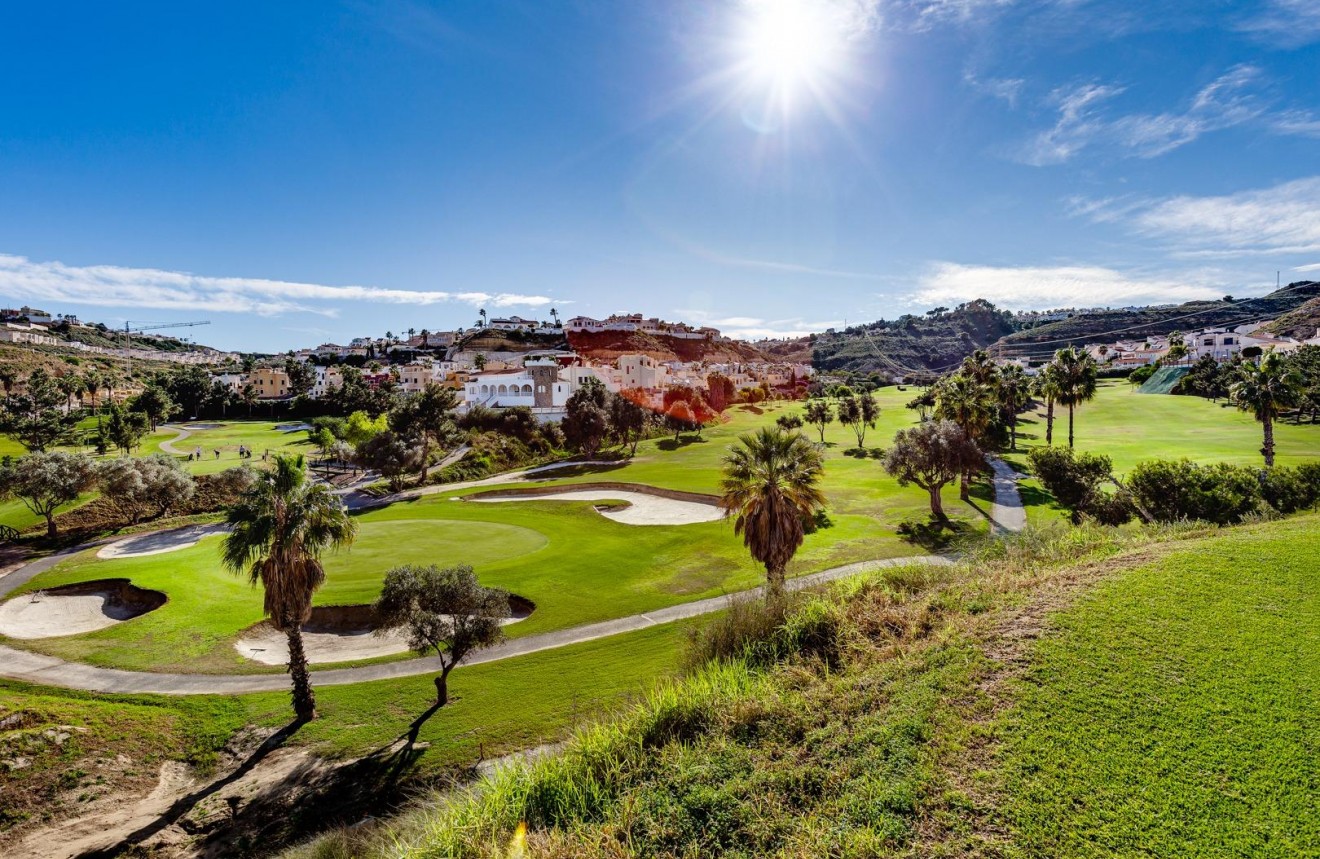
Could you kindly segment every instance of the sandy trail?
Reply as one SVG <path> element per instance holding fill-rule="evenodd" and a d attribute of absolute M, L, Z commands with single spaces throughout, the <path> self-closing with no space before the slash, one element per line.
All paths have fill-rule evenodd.
<path fill-rule="evenodd" d="M 538 495 L 528 495 L 504 497 L 470 497 L 464 500 L 481 503 L 557 500 L 574 501 L 626 501 L 628 506 L 621 508 L 596 508 L 602 516 L 623 524 L 641 526 L 672 526 L 717 521 L 724 517 L 724 510 L 711 504 L 675 499 L 626 490 L 568 490 Z"/>
<path fill-rule="evenodd" d="M 17 639 L 36 639 L 85 633 L 103 629 L 142 614 L 142 609 L 113 602 L 108 591 L 73 595 L 56 595 L 39 592 L 19 596 L 0 605 L 0 634 Z"/>
<path fill-rule="evenodd" d="M 196 525 L 164 531 L 132 536 L 105 546 L 98 551 L 97 557 L 103 559 L 132 558 L 166 553 L 192 547 L 205 537 L 227 532 L 227 526 L 219 524 Z"/>

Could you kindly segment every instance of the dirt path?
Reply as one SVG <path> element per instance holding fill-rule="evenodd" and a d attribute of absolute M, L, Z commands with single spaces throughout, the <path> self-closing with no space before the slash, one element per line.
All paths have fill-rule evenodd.
<path fill-rule="evenodd" d="M 177 455 L 186 456 L 189 452 L 176 449 L 173 445 L 177 442 L 183 441 L 191 436 L 191 432 L 178 425 L 166 425 L 162 424 L 160 428 L 175 431 L 177 434 L 174 438 L 161 442 L 159 446 L 161 450 Z"/>
<path fill-rule="evenodd" d="M 200 675 L 142 672 L 103 668 L 67 661 L 0 645 L 0 677 L 37 684 L 107 693 L 187 695 L 202 694 L 235 694 L 286 690 L 289 682 L 283 674 L 249 675 Z M 719 611 L 728 606 L 729 596 L 718 596 L 606 621 L 510 640 L 477 653 L 463 664 L 480 664 L 596 640 Z M 438 656 L 383 664 L 315 671 L 314 680 L 317 685 L 343 685 L 436 673 L 440 668 Z M 788 589 L 797 590 L 876 569 L 909 565 L 946 565 L 952 562 L 943 556 L 919 556 L 859 562 L 788 580 Z M 758 597 L 763 590 L 758 587 L 731 596 Z"/>

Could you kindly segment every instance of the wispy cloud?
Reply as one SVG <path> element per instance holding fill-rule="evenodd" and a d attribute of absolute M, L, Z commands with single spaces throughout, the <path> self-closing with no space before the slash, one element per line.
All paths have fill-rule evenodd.
<path fill-rule="evenodd" d="M 841 327 L 843 323 L 839 320 L 814 321 L 799 317 L 783 319 L 769 319 L 747 316 L 732 316 L 722 317 L 705 311 L 689 309 L 680 309 L 673 311 L 688 322 L 720 328 L 721 333 L 732 338 L 751 341 L 769 339 L 789 339 L 803 337 L 832 328 Z"/>
<path fill-rule="evenodd" d="M 1320 39 L 1320 6 L 1313 0 L 1270 0 L 1259 13 L 1246 20 L 1241 29 L 1270 40 L 1271 44 L 1289 47 L 1298 47 Z"/>
<path fill-rule="evenodd" d="M 1320 271 L 1320 263 L 1313 264 L 1310 264 L 1294 267 L 1293 271 L 1306 273 L 1309 272 Z"/>
<path fill-rule="evenodd" d="M 924 307 L 953 304 L 982 297 L 1002 307 L 1021 310 L 1063 307 L 1119 306 L 1177 302 L 1218 297 L 1224 294 L 1224 284 L 1207 279 L 1199 282 L 1175 276 L 1127 274 L 1108 267 L 1081 265 L 1047 266 L 991 266 L 940 262 L 932 265 L 910 298 L 911 303 Z"/>
<path fill-rule="evenodd" d="M 1122 223 L 1135 233 L 1165 242 L 1175 254 L 1190 257 L 1224 258 L 1265 254 L 1295 254 L 1320 252 L 1320 175 L 1284 183 L 1270 188 L 1249 190 L 1222 196 L 1183 196 L 1135 201 L 1098 201 L 1085 213 L 1094 220 Z"/>
<path fill-rule="evenodd" d="M 1054 125 L 1032 139 L 1022 153 L 1022 161 L 1039 166 L 1064 163 L 1091 146 L 1108 146 L 1123 155 L 1145 158 L 1157 157 L 1192 142 L 1206 134 L 1235 127 L 1269 114 L 1267 101 L 1262 94 L 1264 75 L 1258 67 L 1245 64 L 1233 67 L 1195 93 L 1185 107 L 1179 110 L 1114 116 L 1104 110 L 1104 105 L 1127 90 L 1115 85 L 1091 83 L 1055 90 L 1050 99 L 1059 113 Z M 1293 112 L 1277 114 L 1264 128 L 1275 133 L 1288 134 L 1309 133 L 1309 116 Z"/>
<path fill-rule="evenodd" d="M 972 89 L 981 93 L 1004 101 L 1011 107 L 1016 107 L 1026 82 L 1024 78 L 1010 78 L 984 77 L 969 70 L 964 72 L 963 81 Z"/>
<path fill-rule="evenodd" d="M 58 262 L 33 262 L 24 257 L 0 254 L 0 295 L 26 301 L 46 301 L 109 307 L 131 307 L 212 312 L 252 313 L 269 316 L 298 311 L 336 316 L 341 305 L 356 302 L 424 306 L 451 303 L 502 308 L 518 306 L 537 307 L 553 303 L 550 297 L 507 293 L 416 291 L 367 286 L 335 286 L 254 278 L 201 276 L 185 272 L 108 265 L 71 266 Z"/>

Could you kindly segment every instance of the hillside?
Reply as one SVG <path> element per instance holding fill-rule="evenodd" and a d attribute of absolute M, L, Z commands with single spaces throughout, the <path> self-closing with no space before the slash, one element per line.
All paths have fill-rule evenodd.
<path fill-rule="evenodd" d="M 1265 331 L 1281 336 L 1305 340 L 1314 337 L 1320 327 L 1320 298 L 1313 298 L 1290 312 L 1286 313 L 1264 326 Z"/>
<path fill-rule="evenodd" d="M 1111 342 L 1119 337 L 1134 338 L 1211 327 L 1231 326 L 1285 315 L 1320 295 L 1320 282 L 1304 281 L 1293 283 L 1262 297 L 1243 301 L 1198 301 L 1169 306 L 1079 313 L 1071 317 L 1008 334 L 999 343 L 1006 355 L 1041 352 L 1034 346 L 1040 344 L 1047 349 L 1061 344 L 1057 341 L 1069 340 L 1076 344 Z"/>
<path fill-rule="evenodd" d="M 904 315 L 893 321 L 882 320 L 864 325 L 852 326 L 841 332 L 829 331 L 816 337 L 813 350 L 813 364 L 818 371 L 877 372 L 887 376 L 907 376 L 920 371 L 942 371 L 977 349 L 986 347 L 1016 330 L 1012 316 L 984 300 L 976 300 L 945 311 L 933 311 L 923 316 Z"/>
<path fill-rule="evenodd" d="M 644 354 L 662 361 L 705 361 L 715 363 L 729 363 L 770 360 L 756 347 L 742 341 L 722 340 L 717 341 L 685 339 L 640 332 L 605 331 L 601 332 L 569 332 L 568 337 L 569 346 L 578 354 L 600 361 L 611 361 L 624 354 Z"/>

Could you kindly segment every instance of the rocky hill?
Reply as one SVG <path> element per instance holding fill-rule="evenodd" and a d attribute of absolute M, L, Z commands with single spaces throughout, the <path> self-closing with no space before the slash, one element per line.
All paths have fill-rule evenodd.
<path fill-rule="evenodd" d="M 813 364 L 818 371 L 877 373 L 889 377 L 947 369 L 975 350 L 989 346 L 1016 330 L 1012 315 L 983 300 L 976 300 L 949 310 L 931 311 L 923 316 L 905 315 L 893 321 L 882 320 L 864 325 L 852 326 L 840 332 L 828 331 L 815 337 L 813 348 Z"/>
<path fill-rule="evenodd" d="M 626 354 L 644 354 L 662 361 L 705 361 L 715 363 L 731 363 L 783 359 L 769 358 L 753 345 L 737 340 L 703 340 L 678 338 L 643 332 L 605 331 L 601 332 L 568 332 L 568 343 L 572 350 L 585 357 L 600 361 L 608 362 Z"/>
<path fill-rule="evenodd" d="M 1313 298 L 1295 309 L 1286 313 L 1264 326 L 1265 331 L 1281 336 L 1305 340 L 1316 336 L 1320 325 L 1320 298 Z"/>
<path fill-rule="evenodd" d="M 1062 345 L 1059 340 L 1078 344 L 1110 342 L 1120 338 L 1137 339 L 1147 336 L 1211 327 L 1234 326 L 1257 320 L 1284 316 L 1320 295 L 1320 282 L 1303 281 L 1293 283 L 1259 298 L 1234 301 L 1198 301 L 1169 306 L 1079 313 L 1068 318 L 1007 334 L 998 344 L 1005 355 L 1036 354 Z M 1309 335 L 1314 335 L 1314 322 Z"/>

